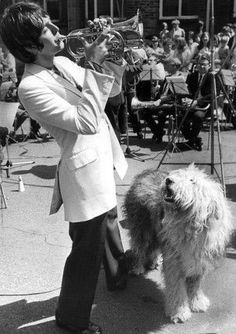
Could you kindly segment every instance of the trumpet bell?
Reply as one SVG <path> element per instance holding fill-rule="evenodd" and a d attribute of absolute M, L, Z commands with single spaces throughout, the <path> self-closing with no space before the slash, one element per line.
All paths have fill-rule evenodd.
<path fill-rule="evenodd" d="M 82 39 L 85 39 L 88 43 L 92 43 L 102 32 L 97 33 L 93 32 L 88 28 L 84 28 L 82 29 L 73 30 L 69 33 L 66 38 L 66 47 L 68 51 L 75 59 L 79 59 L 85 56 L 84 46 Z M 108 43 L 108 51 L 109 49 L 108 59 L 118 60 L 122 57 L 124 50 L 124 40 L 122 36 L 119 32 L 113 30 L 108 32 L 110 36 Z"/>

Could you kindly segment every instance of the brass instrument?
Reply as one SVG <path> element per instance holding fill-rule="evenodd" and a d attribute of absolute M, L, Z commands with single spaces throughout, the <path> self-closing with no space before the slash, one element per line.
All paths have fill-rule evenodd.
<path fill-rule="evenodd" d="M 131 106 L 132 110 L 137 111 L 143 109 L 157 110 L 160 105 L 160 100 L 152 101 L 141 101 L 136 97 L 138 96 L 134 96 L 131 101 Z"/>
<path fill-rule="evenodd" d="M 113 23 L 111 18 L 106 18 L 94 19 L 94 21 L 88 21 L 88 27 L 71 31 L 67 36 L 62 36 L 60 40 L 65 40 L 67 49 L 70 55 L 74 58 L 78 60 L 85 56 L 84 48 L 82 39 L 85 39 L 87 42 L 91 43 L 98 38 L 98 37 L 103 31 L 107 32 L 110 36 L 109 42 L 108 59 L 115 61 L 119 60 L 123 56 L 125 51 L 127 51 L 131 48 L 138 48 L 142 47 L 143 43 L 142 36 L 143 38 L 143 25 L 140 21 L 140 14 L 138 10 L 136 15 L 130 19 L 122 22 Z"/>

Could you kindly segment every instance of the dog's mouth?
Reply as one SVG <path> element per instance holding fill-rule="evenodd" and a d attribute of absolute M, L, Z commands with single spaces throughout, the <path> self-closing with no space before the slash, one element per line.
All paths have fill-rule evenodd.
<path fill-rule="evenodd" d="M 166 202 L 170 202 L 173 203 L 174 201 L 174 193 L 172 189 L 168 186 L 166 186 L 164 190 L 164 199 Z"/>

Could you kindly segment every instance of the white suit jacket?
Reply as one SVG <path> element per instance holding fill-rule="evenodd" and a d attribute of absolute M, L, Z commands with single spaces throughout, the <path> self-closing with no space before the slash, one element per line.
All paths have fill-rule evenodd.
<path fill-rule="evenodd" d="M 114 79 L 111 75 L 103 74 L 80 67 L 65 57 L 55 57 L 54 64 L 59 70 L 70 82 L 53 72 L 35 64 L 26 64 L 24 73 L 18 91 L 20 100 L 32 118 L 38 121 L 55 139 L 61 150 L 61 157 L 57 170 L 50 213 L 55 213 L 63 201 L 65 216 L 65 220 L 72 222 L 87 221 L 113 208 L 116 204 L 116 195 L 113 165 L 121 178 L 123 178 L 128 167 L 119 143 L 104 111 L 105 105 L 110 94 Z M 83 86 L 82 93 L 75 87 L 77 85 Z"/>

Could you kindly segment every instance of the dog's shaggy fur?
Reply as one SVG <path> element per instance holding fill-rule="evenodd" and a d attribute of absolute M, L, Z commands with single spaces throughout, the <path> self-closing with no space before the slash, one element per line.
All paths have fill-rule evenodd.
<path fill-rule="evenodd" d="M 200 286 L 203 277 L 207 270 L 214 267 L 219 259 L 224 253 L 232 229 L 229 205 L 225 197 L 220 184 L 192 164 L 188 168 L 175 170 L 166 175 L 155 170 L 146 170 L 136 177 L 125 198 L 124 211 L 130 232 L 131 250 L 135 260 L 133 270 L 137 274 L 141 274 L 147 269 L 153 268 L 160 248 L 163 256 L 163 270 L 165 281 L 165 308 L 166 314 L 174 323 L 183 322 L 191 317 L 191 312 L 205 312 L 209 306 L 209 300 L 203 293 Z"/>

